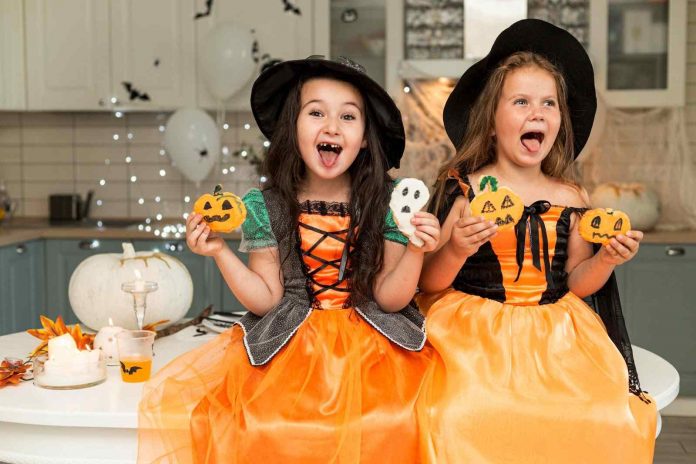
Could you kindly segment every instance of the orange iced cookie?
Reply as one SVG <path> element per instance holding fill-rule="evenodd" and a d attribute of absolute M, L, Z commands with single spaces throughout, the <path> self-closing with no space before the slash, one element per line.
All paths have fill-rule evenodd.
<path fill-rule="evenodd" d="M 623 212 L 609 208 L 597 208 L 585 212 L 580 221 L 579 227 L 579 231 L 584 240 L 594 243 L 605 243 L 615 236 L 621 234 L 625 234 L 631 227 L 629 217 Z"/>
<path fill-rule="evenodd" d="M 213 232 L 217 232 L 228 233 L 240 226 L 244 221 L 246 217 L 246 208 L 241 198 L 229 192 L 223 192 L 221 184 L 216 186 L 213 194 L 205 194 L 198 198 L 194 205 L 194 212 L 202 215 L 204 220 Z"/>
<path fill-rule="evenodd" d="M 522 199 L 510 189 L 506 187 L 498 187 L 498 183 L 496 178 L 492 176 L 483 176 L 480 182 L 480 192 L 471 202 L 471 215 L 481 217 L 498 225 L 499 230 L 513 227 L 520 219 L 524 210 L 524 205 Z M 488 185 L 488 191 L 483 191 Z"/>

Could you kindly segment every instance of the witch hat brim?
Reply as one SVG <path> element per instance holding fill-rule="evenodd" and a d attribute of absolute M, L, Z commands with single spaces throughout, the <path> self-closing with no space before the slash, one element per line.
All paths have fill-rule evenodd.
<path fill-rule="evenodd" d="M 562 74 L 566 82 L 568 105 L 574 139 L 574 154 L 576 158 L 588 140 L 593 123 L 597 105 L 592 64 L 583 46 L 567 31 L 542 20 L 526 19 L 515 23 L 500 33 L 496 39 L 488 55 L 466 70 L 448 98 L 443 111 L 443 122 L 449 138 L 458 150 L 463 144 L 472 107 L 483 90 L 492 72 L 506 58 L 516 52 L 528 51 L 542 56 L 556 66 Z"/>

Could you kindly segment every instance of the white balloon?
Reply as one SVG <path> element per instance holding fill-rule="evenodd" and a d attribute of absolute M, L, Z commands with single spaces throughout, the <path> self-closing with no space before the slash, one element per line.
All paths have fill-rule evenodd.
<path fill-rule="evenodd" d="M 249 81 L 254 73 L 256 66 L 252 57 L 253 37 L 249 29 L 234 23 L 222 23 L 215 26 L 204 38 L 201 51 L 199 55 L 203 78 L 210 93 L 219 100 L 226 100 L 244 87 Z"/>
<path fill-rule="evenodd" d="M 194 182 L 198 182 L 205 179 L 217 162 L 220 151 L 220 135 L 214 120 L 202 110 L 190 108 L 176 110 L 168 120 L 165 128 L 164 145 L 175 167 L 188 179 Z"/>

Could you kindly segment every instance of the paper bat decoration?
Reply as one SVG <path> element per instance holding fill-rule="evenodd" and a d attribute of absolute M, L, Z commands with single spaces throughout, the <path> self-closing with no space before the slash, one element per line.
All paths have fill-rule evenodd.
<path fill-rule="evenodd" d="M 209 16 L 211 14 L 214 0 L 206 0 L 206 11 L 200 13 L 196 13 L 195 17 L 194 15 L 194 20 L 196 20 L 200 18 Z"/>
<path fill-rule="evenodd" d="M 124 81 L 122 84 L 129 95 L 129 99 L 132 101 L 135 100 L 150 101 L 150 98 L 148 94 L 144 92 L 141 92 L 133 87 L 132 83 Z"/>
<path fill-rule="evenodd" d="M 284 11 L 287 12 L 292 12 L 293 14 L 300 15 L 302 14 L 300 8 L 288 0 L 282 0 L 284 7 Z"/>

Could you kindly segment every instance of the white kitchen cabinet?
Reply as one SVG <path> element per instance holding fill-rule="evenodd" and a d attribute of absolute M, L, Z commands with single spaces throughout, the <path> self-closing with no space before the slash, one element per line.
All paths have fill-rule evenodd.
<path fill-rule="evenodd" d="M 254 31 L 253 35 L 257 39 L 259 47 L 258 57 L 266 53 L 271 57 L 285 61 L 295 59 L 301 59 L 313 54 L 313 35 L 314 19 L 313 0 L 294 0 L 289 3 L 299 8 L 300 15 L 285 10 L 283 2 L 276 0 L 261 0 L 249 1 L 234 0 L 236 1 L 214 2 L 212 14 L 195 21 L 197 54 L 200 56 L 201 51 L 206 44 L 206 37 L 216 24 L 231 22 Z M 250 111 L 249 103 L 251 87 L 263 63 L 259 62 L 255 73 L 249 80 L 246 86 L 225 102 L 224 107 L 231 110 Z M 220 105 L 209 92 L 198 68 L 197 87 L 198 107 L 216 109 Z M 202 13 L 206 9 L 204 0 L 196 0 L 196 10 Z"/>
<path fill-rule="evenodd" d="M 112 93 L 117 99 L 115 106 L 140 109 L 165 107 L 172 108 L 195 105 L 194 4 L 193 0 L 111 0 L 111 83 Z M 149 101 L 141 99 L 143 92 L 149 96 Z M 129 92 L 124 83 L 130 83 L 133 90 Z"/>
<path fill-rule="evenodd" d="M 28 86 L 28 109 L 33 110 L 94 110 L 118 108 L 123 109 L 171 109 L 195 104 L 194 38 L 194 0 L 26 0 L 26 47 Z M 148 94 L 149 101 L 139 99 L 138 94 Z M 130 83 L 133 93 L 127 91 L 124 82 Z"/>
<path fill-rule="evenodd" d="M 107 0 L 26 0 L 26 45 L 28 110 L 70 110 L 103 108 L 107 105 L 110 92 L 109 65 L 109 5 Z"/>
<path fill-rule="evenodd" d="M 26 95 L 24 49 L 24 25 L 22 0 L 3 0 L 0 4 L 0 110 L 21 110 L 26 109 Z"/>
<path fill-rule="evenodd" d="M 602 91 L 608 104 L 618 107 L 644 107 L 683 106 L 685 102 L 687 5 L 686 0 L 657 1 L 647 0 L 592 0 L 590 4 L 590 51 L 594 66 L 598 89 Z"/>

